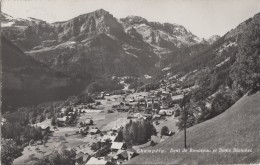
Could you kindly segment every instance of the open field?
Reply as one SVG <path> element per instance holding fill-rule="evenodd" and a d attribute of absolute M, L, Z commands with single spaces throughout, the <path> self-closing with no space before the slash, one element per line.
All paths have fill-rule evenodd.
<path fill-rule="evenodd" d="M 250 96 L 243 96 L 241 99 L 225 112 L 212 119 L 187 129 L 187 145 L 188 151 L 192 149 L 202 150 L 202 152 L 170 152 L 171 151 L 180 149 L 181 151 L 184 147 L 183 132 L 177 133 L 177 134 L 154 147 L 148 148 L 155 150 L 157 149 L 166 151 L 163 153 L 145 153 L 129 161 L 128 164 L 201 164 L 221 164 L 260 163 L 260 139 L 259 137 L 260 127 L 259 123 L 260 119 L 260 92 L 259 92 Z M 239 153 L 237 149 L 242 149 Z M 212 151 L 216 149 L 216 153 Z M 212 152 L 207 152 L 208 150 Z"/>

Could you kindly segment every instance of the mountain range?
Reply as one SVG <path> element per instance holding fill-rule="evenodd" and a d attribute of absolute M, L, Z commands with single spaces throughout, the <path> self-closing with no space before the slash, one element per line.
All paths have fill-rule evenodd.
<path fill-rule="evenodd" d="M 137 16 L 129 16 L 125 18 L 118 19 L 108 12 L 102 9 L 78 16 L 67 21 L 51 23 L 34 18 L 20 19 L 22 18 L 14 18 L 4 13 L 1 13 L 2 39 L 3 40 L 2 49 L 3 55 L 10 59 L 22 58 L 13 65 L 8 65 L 14 61 L 3 62 L 3 68 L 9 68 L 8 75 L 3 75 L 4 84 L 2 89 L 15 89 L 19 90 L 22 86 L 24 91 L 34 87 L 40 89 L 51 87 L 56 88 L 64 88 L 63 92 L 68 91 L 67 94 L 75 93 L 85 89 L 89 83 L 96 81 L 98 79 L 126 76 L 144 77 L 146 75 L 156 76 L 168 73 L 176 73 L 181 72 L 186 73 L 210 65 L 217 66 L 229 62 L 231 55 L 226 52 L 231 48 L 234 54 L 238 44 L 241 34 L 245 33 L 245 29 L 259 21 L 259 14 L 247 20 L 221 37 L 215 35 L 207 39 L 199 38 L 181 25 L 168 23 L 150 22 L 144 18 Z M 21 74 L 17 77 L 13 76 L 21 68 L 25 69 L 29 68 L 45 75 L 46 80 L 39 75 L 30 72 L 24 73 L 28 75 L 28 81 L 20 80 Z M 77 84 L 78 89 L 71 92 L 73 88 L 68 88 L 68 86 L 74 86 Z M 211 59 L 209 63 L 203 63 L 204 58 Z M 11 46 L 15 53 L 6 49 Z M 54 76 L 56 74 L 65 76 L 61 78 Z M 20 65 L 25 60 L 26 66 Z M 45 81 L 49 83 L 40 83 Z"/>
<path fill-rule="evenodd" d="M 15 19 L 3 13 L 2 16 L 2 31 L 4 35 L 13 42 L 28 55 L 58 71 L 77 74 L 85 76 L 93 75 L 102 77 L 104 75 L 117 76 L 132 75 L 139 76 L 148 72 L 152 68 L 156 68 L 160 67 L 160 58 L 164 55 L 170 54 L 199 43 L 208 44 L 219 38 L 210 38 L 208 42 L 199 38 L 180 25 L 167 23 L 149 22 L 144 18 L 136 16 L 130 16 L 122 19 L 118 19 L 108 12 L 102 9 L 90 13 L 81 15 L 70 20 L 62 22 L 49 23 L 35 18 L 21 19 Z"/>

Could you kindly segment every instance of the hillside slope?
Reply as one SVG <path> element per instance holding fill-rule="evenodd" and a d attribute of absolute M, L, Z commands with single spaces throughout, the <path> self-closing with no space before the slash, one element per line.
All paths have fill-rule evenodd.
<path fill-rule="evenodd" d="M 188 149 L 211 149 L 209 150 L 217 149 L 221 152 L 220 148 L 225 149 L 231 149 L 231 151 L 235 148 L 252 150 L 252 152 L 231 152 L 201 153 L 197 152 L 177 153 L 170 153 L 170 149 L 183 149 L 183 132 L 181 132 L 152 148 L 154 150 L 158 149 L 165 150 L 167 153 L 155 153 L 151 154 L 147 153 L 141 155 L 131 160 L 128 164 L 217 164 L 260 163 L 260 139 L 259 137 L 260 127 L 259 123 L 260 119 L 260 92 L 258 92 L 250 96 L 243 96 L 241 99 L 225 112 L 218 116 L 212 119 L 192 127 L 187 130 L 187 144 Z"/>
<path fill-rule="evenodd" d="M 13 111 L 17 106 L 22 106 L 36 104 L 41 102 L 65 98 L 69 95 L 77 93 L 81 90 L 79 85 L 80 81 L 76 79 L 71 79 L 70 77 L 52 70 L 45 65 L 24 54 L 20 49 L 2 35 L 1 38 L 2 68 L 3 72 L 2 77 L 2 108 L 4 113 L 9 110 Z"/>

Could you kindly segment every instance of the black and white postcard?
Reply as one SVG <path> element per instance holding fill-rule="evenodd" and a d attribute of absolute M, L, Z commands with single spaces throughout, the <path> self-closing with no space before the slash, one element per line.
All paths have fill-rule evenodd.
<path fill-rule="evenodd" d="M 95 165 L 142 164 L 146 165 L 169 164 L 203 165 L 210 164 L 260 164 L 260 0 L 1 0 L 1 66 L 0 76 L 1 80 L 1 165 Z"/>

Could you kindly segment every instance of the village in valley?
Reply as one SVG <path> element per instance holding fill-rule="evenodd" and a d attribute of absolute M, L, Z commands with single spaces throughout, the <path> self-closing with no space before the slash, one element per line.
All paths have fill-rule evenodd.
<path fill-rule="evenodd" d="M 242 1 L 244 0 L 219 2 L 211 1 L 166 1 L 162 4 L 159 0 L 136 2 L 137 1 L 96 0 L 80 1 L 75 4 L 73 0 L 35 2 L 5 0 L 1 5 L 1 71 L 1 99 L 0 103 L 1 115 L 1 165 L 74 165 L 165 164 L 260 164 L 260 123 L 260 43 L 260 0 Z"/>
<path fill-rule="evenodd" d="M 77 154 L 74 161 L 79 165 L 84 164 L 121 164 L 131 159 L 140 154 L 137 151 L 160 143 L 174 134 L 179 131 L 176 125 L 181 111 L 180 103 L 188 89 L 176 88 L 176 80 L 170 81 L 161 81 L 157 89 L 146 91 L 130 90 L 126 88 L 119 93 L 114 94 L 109 92 L 99 92 L 92 95 L 94 102 L 86 104 L 79 104 L 71 106 L 64 106 L 60 109 L 59 118 L 47 118 L 39 123 L 30 125 L 34 127 L 39 127 L 48 134 L 47 138 L 43 138 L 43 140 L 34 141 L 30 141 L 28 146 L 25 147 L 21 156 L 14 160 L 14 164 L 28 163 L 28 162 L 45 156 L 50 154 L 55 150 L 64 150 L 73 151 Z M 128 123 L 137 121 L 151 123 L 155 129 L 154 132 L 145 143 L 137 145 L 130 145 L 125 140 L 122 134 L 124 128 Z M 176 89 L 173 91 L 173 86 Z"/>

